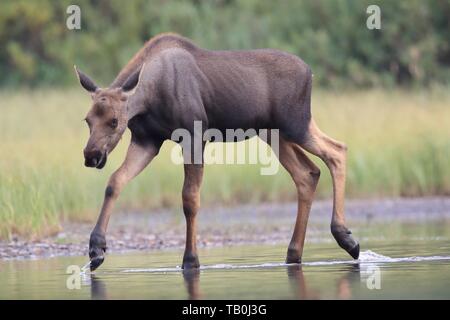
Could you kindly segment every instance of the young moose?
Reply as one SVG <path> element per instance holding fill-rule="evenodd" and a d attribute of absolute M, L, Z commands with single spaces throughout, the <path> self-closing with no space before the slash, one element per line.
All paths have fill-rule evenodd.
<path fill-rule="evenodd" d="M 87 76 L 75 68 L 82 87 L 92 94 L 93 105 L 85 118 L 90 130 L 90 137 L 84 150 L 85 166 L 101 169 L 105 166 L 108 154 L 115 148 L 127 126 L 131 132 L 131 140 L 124 163 L 110 176 L 98 221 L 90 236 L 89 251 L 92 271 L 103 262 L 106 248 L 106 231 L 113 205 L 125 185 L 145 168 L 157 154 L 163 142 L 171 137 L 173 131 L 182 127 L 194 136 L 194 121 L 201 121 L 203 130 L 214 128 L 224 133 L 226 129 L 279 129 L 280 136 L 278 157 L 282 165 L 290 174 L 297 188 L 298 200 L 298 212 L 293 234 L 287 252 L 286 263 L 300 263 L 304 244 L 306 228 L 313 197 L 320 174 L 318 167 L 307 157 L 303 149 L 323 159 L 331 173 L 334 191 L 331 231 L 338 244 L 356 260 L 359 255 L 359 245 L 345 225 L 344 206 L 344 195 L 346 172 L 346 146 L 321 132 L 312 118 L 310 109 L 311 99 L 312 74 L 310 68 L 298 57 L 278 50 L 264 49 L 245 51 L 212 51 L 199 48 L 186 38 L 173 34 L 163 34 L 150 39 L 124 68 L 108 88 L 100 88 Z M 199 268 L 196 244 L 196 217 L 200 204 L 200 188 L 203 172 L 203 163 L 184 163 L 184 183 L 182 193 L 183 208 L 187 226 L 183 268 Z"/>

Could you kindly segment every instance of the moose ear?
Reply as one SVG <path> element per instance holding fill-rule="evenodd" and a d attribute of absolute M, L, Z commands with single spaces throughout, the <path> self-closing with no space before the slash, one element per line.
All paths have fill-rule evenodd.
<path fill-rule="evenodd" d="M 124 93 L 128 95 L 132 95 L 136 89 L 140 81 L 141 77 L 142 70 L 144 69 L 145 64 L 143 64 L 141 68 L 131 74 L 124 83 L 121 87 Z"/>
<path fill-rule="evenodd" d="M 78 79 L 82 87 L 88 91 L 89 92 L 94 93 L 98 88 L 96 84 L 86 75 L 79 70 L 78 69 L 75 65 L 74 68 Z"/>

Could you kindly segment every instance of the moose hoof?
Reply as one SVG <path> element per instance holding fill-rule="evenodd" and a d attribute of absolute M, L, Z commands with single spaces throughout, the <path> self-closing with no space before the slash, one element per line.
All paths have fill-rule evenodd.
<path fill-rule="evenodd" d="M 297 250 L 288 248 L 286 259 L 286 264 L 300 264 L 301 262 L 301 256 L 299 255 Z"/>
<path fill-rule="evenodd" d="M 346 226 L 340 225 L 331 225 L 331 231 L 333 235 L 339 246 L 349 253 L 354 259 L 358 259 L 360 250 L 360 248 L 359 244 L 353 237 L 350 230 L 345 227 Z"/>
<path fill-rule="evenodd" d="M 103 255 L 101 256 L 97 256 L 93 258 L 91 258 L 90 269 L 92 271 L 96 270 L 104 261 L 104 257 Z"/>
<path fill-rule="evenodd" d="M 104 236 L 97 234 L 91 234 L 89 246 L 89 255 L 91 263 L 90 264 L 90 270 L 93 271 L 99 267 L 104 261 L 104 255 L 106 251 L 106 241 Z"/>
<path fill-rule="evenodd" d="M 354 259 L 358 259 L 359 257 L 360 250 L 360 246 L 358 242 L 357 244 L 354 248 L 349 250 L 348 252 Z"/>
<path fill-rule="evenodd" d="M 199 260 L 197 255 L 191 254 L 185 254 L 183 260 L 182 269 L 192 269 L 199 268 L 200 266 Z"/>

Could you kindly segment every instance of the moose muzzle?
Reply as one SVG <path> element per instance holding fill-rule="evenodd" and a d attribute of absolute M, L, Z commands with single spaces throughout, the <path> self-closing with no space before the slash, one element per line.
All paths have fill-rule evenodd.
<path fill-rule="evenodd" d="M 86 167 L 91 167 L 99 169 L 102 169 L 106 163 L 107 158 L 106 151 L 105 153 L 100 151 L 101 150 L 84 150 L 85 164 Z"/>

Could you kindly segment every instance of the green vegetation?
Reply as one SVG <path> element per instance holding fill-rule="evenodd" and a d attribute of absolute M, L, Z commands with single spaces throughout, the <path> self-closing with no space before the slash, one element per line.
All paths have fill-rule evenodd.
<path fill-rule="evenodd" d="M 102 201 L 104 189 L 109 175 L 123 160 L 129 138 L 128 133 L 110 157 L 106 168 L 101 171 L 84 168 L 82 150 L 88 138 L 88 130 L 82 120 L 90 105 L 90 98 L 80 87 L 68 90 L 21 90 L 14 93 L 0 92 L 2 115 L 0 119 L 0 237 L 7 238 L 16 233 L 32 237 L 41 236 L 58 230 L 60 221 L 65 219 L 91 220 L 96 217 Z M 347 196 L 352 197 L 450 195 L 450 107 L 450 93 L 442 88 L 429 91 L 391 91 L 373 90 L 341 93 L 317 90 L 313 94 L 313 114 L 322 130 L 331 136 L 347 143 L 349 147 Z M 295 186 L 283 168 L 276 176 L 260 176 L 260 165 L 210 165 L 206 167 L 202 195 L 203 204 L 231 204 L 247 202 L 295 200 Z M 182 166 L 173 165 L 170 160 L 171 143 L 166 142 L 161 153 L 149 167 L 125 189 L 120 198 L 116 212 L 123 208 L 149 208 L 169 206 L 181 211 Z M 329 197 L 332 191 L 329 174 L 320 161 L 313 157 L 321 167 L 323 173 L 316 197 Z"/>
<path fill-rule="evenodd" d="M 105 84 L 110 83 L 120 69 L 142 45 L 147 40 L 156 34 L 169 31 L 176 32 L 191 38 L 200 45 L 212 49 L 236 49 L 269 47 L 282 49 L 298 55 L 311 65 L 319 85 L 334 87 L 367 87 L 378 86 L 391 87 L 396 84 L 407 86 L 450 82 L 450 48 L 448 40 L 450 36 L 450 2 L 446 0 L 403 0 L 399 1 L 381 0 L 296 0 L 271 1 L 251 0 L 180 0 L 176 1 L 154 0 L 99 0 L 95 1 L 89 0 L 17 0 L 0 2 L 0 85 L 28 85 L 35 86 L 74 83 L 72 65 L 76 64 Z M 367 30 L 366 25 L 366 8 L 372 4 L 380 5 L 383 25 L 381 30 Z M 71 31 L 66 28 L 67 8 L 69 4 L 78 4 L 81 9 L 81 30 Z"/>

